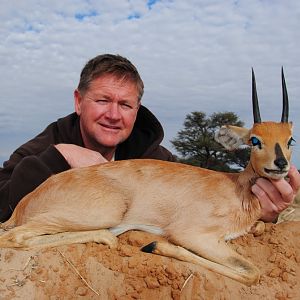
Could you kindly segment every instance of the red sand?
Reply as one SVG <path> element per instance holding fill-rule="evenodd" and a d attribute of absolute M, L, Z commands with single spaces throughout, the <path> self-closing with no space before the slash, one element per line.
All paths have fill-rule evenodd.
<path fill-rule="evenodd" d="M 93 243 L 74 245 L 24 251 L 22 250 L 0 249 L 0 299 L 102 299 L 165 299 L 262 299 L 267 300 L 300 299 L 300 222 L 289 221 L 274 225 L 268 224 L 266 231 L 262 236 L 255 237 L 251 234 L 239 238 L 231 243 L 233 248 L 253 262 L 261 271 L 261 279 L 257 285 L 247 287 L 233 280 L 211 272 L 199 266 L 160 256 L 140 252 L 140 247 L 159 238 L 151 234 L 135 231 L 128 232 L 120 237 L 120 244 L 117 250 L 111 250 L 106 246 Z"/>

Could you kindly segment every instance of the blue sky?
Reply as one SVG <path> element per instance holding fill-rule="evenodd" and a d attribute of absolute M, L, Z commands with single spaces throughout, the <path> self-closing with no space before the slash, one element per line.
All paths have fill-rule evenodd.
<path fill-rule="evenodd" d="M 10 153 L 20 145 L 40 132 L 51 122 L 74 111 L 73 104 L 73 90 L 77 86 L 80 72 L 87 60 L 101 53 L 111 53 L 120 54 L 130 59 L 138 68 L 145 84 L 143 103 L 157 115 L 165 129 L 164 145 L 173 151 L 170 141 L 182 127 L 185 116 L 192 111 L 203 111 L 209 115 L 214 112 L 232 111 L 238 114 L 248 127 L 252 124 L 251 99 L 251 66 L 255 69 L 262 120 L 279 121 L 281 114 L 281 89 L 280 68 L 284 67 L 290 102 L 290 118 L 295 124 L 294 138 L 300 143 L 300 122 L 296 119 L 300 112 L 300 62 L 299 58 L 300 40 L 299 32 L 300 22 L 300 2 L 296 0 L 225 1 L 203 0 L 168 1 L 80 0 L 54 1 L 28 0 L 21 1 L 12 0 L 1 3 L 0 18 L 0 142 L 0 163 L 9 157 Z M 300 169 L 299 145 L 294 147 L 294 162 Z"/>

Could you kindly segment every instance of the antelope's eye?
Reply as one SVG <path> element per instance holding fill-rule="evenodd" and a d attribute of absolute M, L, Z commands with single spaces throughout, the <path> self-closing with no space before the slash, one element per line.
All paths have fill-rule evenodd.
<path fill-rule="evenodd" d="M 296 140 L 291 137 L 289 140 L 287 146 L 288 144 L 288 149 L 290 146 L 294 146 L 296 142 Z"/>
<path fill-rule="evenodd" d="M 250 142 L 251 140 L 252 146 L 258 146 L 260 150 L 261 148 L 261 143 L 259 139 L 255 137 L 251 137 Z"/>

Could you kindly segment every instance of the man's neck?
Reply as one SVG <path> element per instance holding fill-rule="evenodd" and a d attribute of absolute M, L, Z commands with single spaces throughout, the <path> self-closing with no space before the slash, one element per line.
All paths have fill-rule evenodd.
<path fill-rule="evenodd" d="M 107 161 L 111 161 L 114 157 L 116 149 L 116 147 L 109 147 L 99 146 L 95 147 L 95 146 L 93 147 L 87 147 L 90 148 L 92 150 L 99 152 Z"/>
<path fill-rule="evenodd" d="M 114 160 L 115 150 L 117 149 L 113 148 L 115 149 L 108 151 L 99 151 L 105 159 L 109 161 Z"/>

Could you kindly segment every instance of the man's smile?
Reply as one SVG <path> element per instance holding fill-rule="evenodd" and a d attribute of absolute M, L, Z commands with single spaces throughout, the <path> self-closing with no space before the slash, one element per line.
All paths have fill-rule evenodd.
<path fill-rule="evenodd" d="M 100 126 L 107 130 L 116 131 L 122 130 L 121 129 L 121 127 L 119 126 L 109 124 L 99 123 L 98 123 Z"/>

